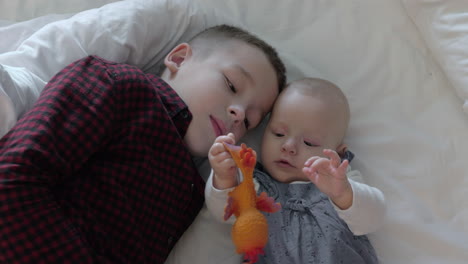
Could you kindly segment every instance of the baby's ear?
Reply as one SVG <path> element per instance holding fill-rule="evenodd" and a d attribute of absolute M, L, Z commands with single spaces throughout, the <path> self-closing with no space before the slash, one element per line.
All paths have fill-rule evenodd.
<path fill-rule="evenodd" d="M 164 63 L 171 73 L 173 73 L 177 72 L 184 61 L 191 57 L 192 53 L 192 51 L 191 46 L 187 43 L 181 43 L 172 49 L 165 58 Z"/>
<path fill-rule="evenodd" d="M 342 158 L 343 158 L 347 149 L 347 145 L 343 143 L 341 143 L 336 149 L 337 154 Z"/>

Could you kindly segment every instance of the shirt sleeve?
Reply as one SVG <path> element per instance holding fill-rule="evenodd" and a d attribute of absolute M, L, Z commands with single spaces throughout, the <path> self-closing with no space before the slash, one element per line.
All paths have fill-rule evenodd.
<path fill-rule="evenodd" d="M 71 64 L 52 79 L 31 111 L 26 114 L 0 142 L 0 246 L 2 250 L 0 257 L 1 263 L 63 263 L 68 261 L 79 263 L 105 263 L 104 259 L 99 260 L 73 221 L 67 217 L 54 194 L 61 182 L 72 180 L 72 176 L 106 141 L 112 130 L 115 108 L 118 103 L 113 89 L 112 78 L 96 58 L 89 57 Z"/>
<path fill-rule="evenodd" d="M 384 222 L 386 214 L 386 206 L 384 194 L 378 189 L 363 183 L 363 179 L 361 173 L 356 170 L 348 170 L 347 175 L 353 191 L 353 203 L 351 207 L 345 210 L 342 210 L 338 207 L 330 200 L 338 214 L 347 224 L 349 228 L 353 233 L 355 235 L 363 235 L 371 233 L 381 227 Z"/>
<path fill-rule="evenodd" d="M 225 222 L 231 224 L 233 224 L 235 220 L 235 216 L 233 215 L 226 221 L 224 221 L 224 209 L 227 203 L 228 193 L 234 189 L 235 187 L 222 190 L 216 189 L 213 185 L 213 169 L 211 172 L 205 186 L 205 200 L 208 210 L 215 219 L 221 222 Z"/>

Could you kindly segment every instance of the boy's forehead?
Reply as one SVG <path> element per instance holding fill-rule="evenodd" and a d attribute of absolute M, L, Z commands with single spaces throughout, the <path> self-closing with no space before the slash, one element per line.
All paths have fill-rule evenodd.
<path fill-rule="evenodd" d="M 195 57 L 200 57 L 202 61 L 206 62 L 220 71 L 231 81 L 235 84 L 240 84 L 236 81 L 242 80 L 242 87 L 235 87 L 238 88 L 247 87 L 247 90 L 252 90 L 259 97 L 256 101 L 261 102 L 262 106 L 263 115 L 270 111 L 274 101 L 279 93 L 278 84 L 278 80 L 275 69 L 265 53 L 259 48 L 240 40 L 232 39 L 217 41 L 213 43 L 205 43 L 207 47 L 200 47 L 200 42 L 193 50 Z"/>
<path fill-rule="evenodd" d="M 211 37 L 207 38 L 197 39 L 190 43 L 191 46 L 195 54 L 201 57 L 209 57 L 214 54 L 223 53 L 230 54 L 232 50 L 236 49 L 240 46 L 247 45 L 244 41 L 234 39 L 230 39 L 215 37 Z"/>
<path fill-rule="evenodd" d="M 225 40 L 216 41 L 213 43 L 207 43 L 201 48 L 209 50 L 203 55 L 213 58 L 230 58 L 231 61 L 235 61 L 239 64 L 244 64 L 244 59 L 250 59 L 259 63 L 266 63 L 273 68 L 265 53 L 259 48 L 240 40 L 234 39 L 229 39 Z M 197 52 L 196 50 L 193 52 Z"/>
<path fill-rule="evenodd" d="M 247 69 L 246 68 L 243 64 L 237 63 L 238 62 L 227 61 L 224 66 L 224 68 L 228 71 L 230 71 L 237 74 L 248 82 L 252 85 L 255 85 L 255 79 L 252 72 Z"/>
<path fill-rule="evenodd" d="M 275 90 L 270 92 L 276 97 L 278 93 L 278 83 L 275 69 L 268 59 L 264 52 L 260 49 L 254 46 L 239 40 L 226 40 L 223 42 L 217 44 L 215 49 L 208 55 L 210 60 L 221 66 L 222 70 L 230 70 L 237 73 L 248 81 L 253 85 L 258 86 L 265 86 L 273 88 Z"/>

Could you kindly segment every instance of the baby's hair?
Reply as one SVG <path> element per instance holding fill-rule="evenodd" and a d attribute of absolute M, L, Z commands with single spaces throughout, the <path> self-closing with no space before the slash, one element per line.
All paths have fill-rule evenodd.
<path fill-rule="evenodd" d="M 331 107 L 338 107 L 338 109 L 342 109 L 342 112 L 344 116 L 345 127 L 343 132 L 345 133 L 349 123 L 350 117 L 350 110 L 348 101 L 345 95 L 341 89 L 336 85 L 330 81 L 318 78 L 304 78 L 292 82 L 288 84 L 285 92 L 290 88 L 288 87 L 294 86 L 294 90 L 306 96 L 310 96 L 318 98 L 322 101 L 326 102 Z"/>
<path fill-rule="evenodd" d="M 258 37 L 238 27 L 223 24 L 223 25 L 214 26 L 206 29 L 196 35 L 188 42 L 194 49 L 202 47 L 206 47 L 206 42 L 199 41 L 207 39 L 220 41 L 227 40 L 239 40 L 260 49 L 264 53 L 276 72 L 279 92 L 281 92 L 285 86 L 286 82 L 286 69 L 282 61 L 274 48 L 270 45 Z"/>

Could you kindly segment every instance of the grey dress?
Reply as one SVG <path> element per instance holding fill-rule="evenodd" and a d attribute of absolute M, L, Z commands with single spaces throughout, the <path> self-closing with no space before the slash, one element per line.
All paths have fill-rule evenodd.
<path fill-rule="evenodd" d="M 264 172 L 260 164 L 253 175 L 260 185 L 259 192 L 264 191 L 282 205 L 282 209 L 275 213 L 265 213 L 269 226 L 269 241 L 265 248 L 265 255 L 260 257 L 258 263 L 278 264 L 307 263 L 324 263 L 328 264 L 341 263 L 357 264 L 362 263 L 379 263 L 373 247 L 366 236 L 354 236 L 344 221 L 340 218 L 327 196 L 318 190 L 313 183 L 295 184 L 288 184 L 277 182 Z"/>

